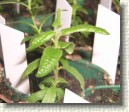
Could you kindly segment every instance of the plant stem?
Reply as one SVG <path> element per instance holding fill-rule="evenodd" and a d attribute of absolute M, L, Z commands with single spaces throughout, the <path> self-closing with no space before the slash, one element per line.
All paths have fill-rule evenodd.
<path fill-rule="evenodd" d="M 31 2 L 33 1 L 29 0 L 28 1 L 28 9 L 31 15 L 32 21 L 34 25 L 35 29 L 37 33 L 40 33 L 40 31 L 37 26 L 36 23 L 36 18 L 31 10 L 32 6 L 31 8 Z"/>
<path fill-rule="evenodd" d="M 59 66 L 59 63 L 58 63 L 55 68 L 54 72 L 55 84 L 55 86 L 58 82 L 58 76 L 59 68 L 58 70 Z"/>
<path fill-rule="evenodd" d="M 54 45 L 55 43 L 55 48 L 59 48 L 58 47 L 59 36 L 58 29 L 54 30 L 56 31 L 54 42 L 55 41 Z"/>
<path fill-rule="evenodd" d="M 30 10 L 31 14 L 31 17 L 35 28 L 38 34 L 39 32 L 40 34 L 40 31 L 37 26 L 35 20 L 36 20 L 35 15 L 34 17 L 31 11 Z"/>

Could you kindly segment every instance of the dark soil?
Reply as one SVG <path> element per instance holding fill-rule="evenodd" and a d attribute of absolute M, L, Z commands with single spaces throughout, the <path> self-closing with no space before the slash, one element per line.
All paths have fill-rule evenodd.
<path fill-rule="evenodd" d="M 3 68 L 4 70 L 2 63 L 0 63 L 0 103 L 12 103 L 25 102 L 24 98 L 21 98 L 25 96 L 23 95 L 25 94 L 19 93 L 12 88 L 11 87 L 11 83 L 9 79 L 4 77 L 3 74 Z"/>
<path fill-rule="evenodd" d="M 120 91 L 116 91 L 118 92 L 111 90 L 113 89 L 103 89 L 101 90 L 95 90 L 91 95 L 86 98 L 89 102 L 96 103 L 101 103 L 105 104 L 112 103 L 120 103 L 121 99 L 120 98 Z"/>
<path fill-rule="evenodd" d="M 92 103 L 98 103 L 105 104 L 118 103 L 116 104 L 120 103 L 121 100 L 120 97 L 121 99 L 120 95 L 120 91 L 114 91 L 111 89 L 103 89 L 95 90 L 93 89 L 92 92 L 92 94 L 84 98 L 87 100 Z M 74 78 L 68 74 L 64 71 L 61 71 L 61 75 L 62 73 L 61 77 L 65 78 L 65 81 L 66 79 L 69 83 L 69 85 L 67 87 L 68 89 L 81 96 L 82 92 L 82 88 L 81 90 L 80 85 L 78 81 Z M 96 80 L 94 79 L 85 79 L 85 89 L 89 88 L 93 88 L 96 86 Z M 118 74 L 117 77 L 117 83 L 119 86 L 120 82 L 120 77 L 118 80 Z M 107 83 L 108 80 L 103 79 L 105 83 L 105 85 L 109 84 L 110 82 Z"/>

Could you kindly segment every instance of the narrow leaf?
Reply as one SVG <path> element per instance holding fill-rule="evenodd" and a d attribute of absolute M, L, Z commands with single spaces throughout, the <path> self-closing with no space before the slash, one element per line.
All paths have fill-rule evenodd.
<path fill-rule="evenodd" d="M 58 46 L 62 49 L 66 49 L 65 50 L 68 54 L 72 54 L 74 50 L 75 45 L 74 44 L 73 42 L 60 42 L 62 41 L 58 42 Z"/>
<path fill-rule="evenodd" d="M 14 0 L 13 1 L 9 0 L 11 1 L 2 1 L 1 0 L 0 5 L 5 4 L 19 4 L 24 6 L 28 8 L 28 7 L 25 3 Z"/>
<path fill-rule="evenodd" d="M 61 88 L 57 88 L 56 92 L 57 96 L 57 100 L 60 101 L 64 98 L 64 92 Z"/>
<path fill-rule="evenodd" d="M 58 83 L 64 84 L 68 84 L 68 83 L 65 79 L 61 78 L 59 78 L 58 81 Z"/>
<path fill-rule="evenodd" d="M 45 23 L 48 19 L 50 17 L 54 15 L 56 13 L 52 13 L 47 15 L 46 15 L 41 22 L 40 27 L 39 28 L 41 32 L 41 29 Z"/>
<path fill-rule="evenodd" d="M 28 37 L 24 37 L 24 38 L 21 43 L 22 44 L 23 44 L 28 41 L 29 41 L 34 37 L 30 36 Z"/>
<path fill-rule="evenodd" d="M 47 92 L 48 88 L 44 88 L 46 89 L 41 90 L 30 95 L 27 99 L 28 102 L 33 103 L 37 102 L 38 101 L 42 100 Z"/>
<path fill-rule="evenodd" d="M 40 61 L 40 59 L 36 59 L 36 60 L 30 63 L 25 70 L 22 75 L 22 79 L 26 77 L 30 74 L 37 68 L 38 68 Z"/>
<path fill-rule="evenodd" d="M 106 30 L 95 26 L 90 25 L 86 24 L 88 25 L 80 25 L 74 26 L 70 28 L 63 29 L 62 31 L 62 35 L 65 35 L 63 36 L 68 35 L 78 32 L 91 32 L 98 33 L 106 35 L 110 35 L 109 34 Z"/>
<path fill-rule="evenodd" d="M 68 71 L 70 74 L 71 72 L 71 76 L 72 74 L 76 79 L 77 80 L 78 80 L 82 89 L 84 89 L 84 86 L 85 82 L 82 76 L 74 67 L 70 66 L 69 65 L 67 60 L 63 59 L 60 60 L 62 64 L 64 69 Z"/>
<path fill-rule="evenodd" d="M 47 91 L 45 96 L 44 97 L 42 101 L 42 103 L 54 103 L 56 98 L 56 87 L 54 86 L 50 86 L 52 87 L 48 88 L 48 91 Z"/>
<path fill-rule="evenodd" d="M 52 85 L 52 84 L 54 81 L 52 77 L 48 77 L 46 78 L 42 81 L 40 82 L 39 86 L 43 84 L 48 84 Z"/>
<path fill-rule="evenodd" d="M 62 50 L 60 50 L 60 49 L 49 46 L 50 47 L 47 47 L 44 51 L 43 55 L 42 55 L 39 67 L 38 72 L 36 75 L 36 77 L 43 77 L 49 74 L 54 68 L 58 63 L 59 60 L 62 55 Z"/>
<path fill-rule="evenodd" d="M 61 16 L 61 10 L 59 8 L 57 11 L 56 18 L 52 25 L 53 27 L 58 28 L 61 26 L 61 20 L 60 22 L 61 18 L 60 20 Z"/>
<path fill-rule="evenodd" d="M 86 8 L 80 7 L 79 6 L 78 11 L 85 13 L 83 14 L 88 14 L 88 10 L 87 12 Z"/>
<path fill-rule="evenodd" d="M 27 48 L 27 51 L 30 51 L 42 45 L 46 42 L 50 40 L 55 34 L 55 32 L 53 31 L 46 31 L 48 32 L 38 34 L 36 35 L 35 36 L 30 42 L 29 44 L 29 48 Z"/>

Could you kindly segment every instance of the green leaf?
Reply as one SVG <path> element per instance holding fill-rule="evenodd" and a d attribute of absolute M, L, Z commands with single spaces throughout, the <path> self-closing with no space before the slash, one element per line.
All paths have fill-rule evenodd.
<path fill-rule="evenodd" d="M 54 86 L 50 86 L 52 87 L 48 88 L 48 90 L 45 95 L 42 101 L 42 103 L 54 103 L 56 99 L 56 87 Z"/>
<path fill-rule="evenodd" d="M 17 23 L 24 24 L 29 26 L 35 30 L 37 30 L 34 25 L 24 20 L 19 20 L 21 21 L 14 22 Z"/>
<path fill-rule="evenodd" d="M 70 28 L 63 29 L 61 32 L 62 32 L 62 36 L 68 35 L 78 32 L 91 32 L 98 33 L 106 35 L 110 35 L 109 34 L 106 30 L 95 26 L 90 25 L 86 24 L 88 25 L 80 25 L 74 26 Z"/>
<path fill-rule="evenodd" d="M 52 77 L 48 77 L 46 78 L 42 81 L 40 82 L 39 86 L 45 84 L 43 85 L 48 84 L 52 85 L 54 81 Z"/>
<path fill-rule="evenodd" d="M 61 88 L 57 88 L 56 92 L 57 96 L 57 100 L 60 101 L 64 98 L 64 92 Z"/>
<path fill-rule="evenodd" d="M 65 49 L 65 50 L 68 54 L 72 54 L 74 50 L 75 45 L 74 44 L 73 42 L 63 42 L 59 41 L 58 44 L 58 45 L 61 49 Z"/>
<path fill-rule="evenodd" d="M 73 75 L 76 79 L 77 80 L 78 80 L 82 89 L 84 89 L 85 82 L 83 77 L 74 67 L 70 66 L 69 65 L 68 61 L 64 59 L 62 59 L 60 60 L 63 66 L 63 68 Z"/>
<path fill-rule="evenodd" d="M 61 10 L 59 9 L 58 8 L 56 18 L 52 25 L 53 27 L 58 28 L 61 26 L 61 20 L 60 22 L 61 14 Z"/>
<path fill-rule="evenodd" d="M 56 12 L 49 14 L 45 16 L 41 22 L 40 27 L 39 28 L 41 32 L 41 29 L 45 23 L 47 21 L 49 17 L 53 16 L 55 13 Z"/>
<path fill-rule="evenodd" d="M 41 90 L 45 88 L 45 86 L 42 82 L 41 84 L 40 82 L 39 87 Z"/>
<path fill-rule="evenodd" d="M 30 74 L 37 68 L 38 68 L 40 61 L 40 59 L 36 59 L 36 60 L 30 63 L 25 70 L 22 75 L 22 79 L 26 77 Z"/>
<path fill-rule="evenodd" d="M 79 7 L 78 10 L 78 11 L 82 12 L 87 15 L 88 13 L 88 11 L 84 8 L 83 7 Z"/>
<path fill-rule="evenodd" d="M 39 67 L 38 72 L 36 75 L 36 77 L 43 77 L 49 74 L 54 68 L 58 63 L 59 60 L 62 55 L 62 50 L 58 49 L 60 48 L 55 48 L 50 46 L 46 48 L 45 49 L 43 55 L 42 55 Z"/>
<path fill-rule="evenodd" d="M 44 89 L 37 92 L 31 94 L 27 99 L 28 102 L 33 103 L 34 103 L 43 99 L 46 94 L 48 90 L 48 88 L 44 88 Z"/>
<path fill-rule="evenodd" d="M 40 46 L 51 39 L 55 34 L 55 32 L 53 31 L 49 31 L 35 35 L 33 39 L 31 40 L 29 44 L 29 48 L 27 48 L 27 51 L 30 51 Z"/>
<path fill-rule="evenodd" d="M 29 41 L 34 37 L 30 36 L 28 37 L 24 37 L 24 38 L 21 43 L 22 44 L 23 44 L 28 41 Z"/>
<path fill-rule="evenodd" d="M 59 78 L 58 81 L 58 83 L 64 84 L 68 84 L 68 83 L 65 79 L 61 78 Z"/>
<path fill-rule="evenodd" d="M 19 4 L 24 6 L 28 8 L 28 7 L 24 2 L 20 2 L 16 0 L 12 0 L 8 1 L 2 1 L 1 0 L 0 5 L 5 4 Z"/>

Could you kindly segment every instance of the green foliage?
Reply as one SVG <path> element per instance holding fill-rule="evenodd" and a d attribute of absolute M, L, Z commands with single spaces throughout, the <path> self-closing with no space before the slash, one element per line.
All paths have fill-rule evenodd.
<path fill-rule="evenodd" d="M 72 8 L 72 26 L 74 26 L 82 24 L 86 24 L 89 22 L 85 20 L 83 18 L 84 15 L 89 15 L 89 11 L 84 7 L 83 6 L 83 5 L 85 1 L 86 0 L 69 0 L 67 1 L 71 4 Z M 89 37 L 87 36 L 91 33 L 87 32 L 80 32 L 80 36 L 84 38 Z M 73 34 L 74 37 L 78 37 L 77 36 Z"/>
<path fill-rule="evenodd" d="M 47 91 L 48 91 L 48 88 L 44 88 L 44 89 L 37 92 L 31 94 L 27 99 L 27 101 L 31 102 L 29 103 L 34 103 L 38 101 L 41 101 L 44 97 L 45 96 Z"/>
<path fill-rule="evenodd" d="M 56 28 L 59 28 L 61 25 L 60 19 L 61 15 L 61 11 L 60 8 L 57 12 L 57 16 L 55 20 L 56 21 L 54 21 L 52 26 Z"/>
<path fill-rule="evenodd" d="M 29 41 L 34 37 L 30 36 L 28 37 L 24 37 L 24 38 L 21 43 L 22 44 L 23 44 L 28 41 Z"/>
<path fill-rule="evenodd" d="M 74 26 L 70 28 L 63 29 L 62 31 L 62 35 L 68 35 L 78 32 L 91 32 L 98 33 L 106 35 L 109 35 L 109 33 L 105 30 L 101 28 L 90 25 L 86 24 L 88 25 L 80 25 Z"/>
<path fill-rule="evenodd" d="M 47 47 L 44 51 L 42 56 L 41 59 L 39 66 L 38 73 L 37 72 L 36 77 L 43 77 L 47 75 L 49 74 L 47 73 L 50 73 L 55 67 L 58 63 L 60 58 L 62 55 L 62 51 L 60 49 L 52 47 L 53 46 L 49 47 L 51 46 Z"/>
<path fill-rule="evenodd" d="M 33 40 L 32 38 L 29 44 L 29 48 L 27 48 L 27 51 L 30 51 L 40 46 L 51 39 L 55 34 L 55 32 L 53 31 L 46 31 L 48 32 L 40 33 L 38 34 L 33 37 Z"/>
<path fill-rule="evenodd" d="M 63 42 L 59 41 L 58 44 L 59 48 L 64 49 L 68 54 L 72 54 L 74 50 L 74 49 L 75 46 L 73 42 Z"/>
<path fill-rule="evenodd" d="M 48 18 L 55 14 L 55 13 L 49 14 L 42 20 L 39 26 L 36 25 L 36 11 L 34 5 L 36 1 L 32 0 L 28 0 L 25 2 L 19 2 L 15 0 L 7 2 L 0 2 L 0 4 L 17 3 L 21 4 L 27 8 L 31 15 L 32 21 L 32 23 L 23 22 L 33 28 L 35 32 L 34 36 L 28 37 L 23 39 L 22 43 L 29 41 L 29 46 L 27 49 L 27 51 L 31 52 L 36 49 L 40 49 L 40 52 L 42 49 L 42 52 L 41 57 L 30 63 L 25 70 L 22 75 L 22 78 L 24 78 L 31 74 L 36 68 L 37 70 L 36 77 L 41 79 L 43 80 L 39 83 L 39 87 L 41 90 L 31 94 L 27 99 L 28 102 L 33 103 L 37 102 L 48 103 L 61 102 L 61 99 L 62 101 L 64 95 L 64 91 L 61 85 L 64 84 L 68 84 L 68 82 L 63 78 L 59 77 L 59 71 L 60 69 L 64 69 L 73 75 L 74 78 L 80 83 L 80 87 L 84 90 L 84 80 L 82 76 L 75 68 L 71 67 L 66 59 L 64 59 L 64 54 L 66 53 L 71 54 L 74 52 L 74 48 L 75 46 L 73 42 L 65 42 L 61 41 L 61 37 L 69 35 L 78 32 L 92 32 L 106 35 L 110 34 L 107 31 L 101 28 L 86 24 L 87 25 L 81 24 L 83 25 L 77 24 L 75 27 L 75 25 L 70 28 L 63 29 L 62 31 L 58 31 L 61 26 L 61 20 L 60 22 L 61 16 L 61 11 L 59 8 L 57 12 L 56 12 L 56 16 L 55 20 L 52 25 L 54 28 L 54 30 L 52 30 L 44 32 L 43 33 L 42 28 Z M 73 19 L 76 19 L 76 16 L 77 10 L 84 13 L 84 14 L 88 14 L 87 10 L 82 7 L 76 3 L 76 0 L 74 0 L 73 11 Z M 38 0 L 40 5 L 41 0 Z"/>
<path fill-rule="evenodd" d="M 57 99 L 59 102 L 63 99 L 64 95 L 64 91 L 60 88 L 57 88 L 57 92 L 56 90 L 57 94 Z"/>
<path fill-rule="evenodd" d="M 112 1 L 114 6 L 115 6 L 117 13 L 120 13 L 120 0 L 114 0 Z"/>
<path fill-rule="evenodd" d="M 36 60 L 30 63 L 25 70 L 22 75 L 22 79 L 26 77 L 30 74 L 37 68 L 38 68 L 40 60 L 41 59 L 36 59 Z"/>
<path fill-rule="evenodd" d="M 28 99 L 29 102 L 35 102 L 39 101 L 43 103 L 50 103 L 59 102 L 63 99 L 64 93 L 63 89 L 61 88 L 61 84 L 68 84 L 68 82 L 64 79 L 60 77 L 59 76 L 59 71 L 60 69 L 64 69 L 73 75 L 73 76 L 80 84 L 81 89 L 82 88 L 83 91 L 84 87 L 84 80 L 82 76 L 75 68 L 71 67 L 68 63 L 68 61 L 63 58 L 64 51 L 69 54 L 72 54 L 74 51 L 74 47 L 75 47 L 74 43 L 70 42 L 63 42 L 60 40 L 62 36 L 66 36 L 77 32 L 93 32 L 108 35 L 109 33 L 105 30 L 101 28 L 90 25 L 81 25 L 73 26 L 70 28 L 62 29 L 64 30 L 60 31 L 58 30 L 61 25 L 60 18 L 61 14 L 60 9 L 57 11 L 57 15 L 55 21 L 53 22 L 53 26 L 55 30 L 56 31 L 50 30 L 52 31 L 42 32 L 39 33 L 39 32 L 31 38 L 27 39 L 24 39 L 23 42 L 29 41 L 30 39 L 29 46 L 27 49 L 27 51 L 32 51 L 37 48 L 42 47 L 43 49 L 42 48 L 43 53 L 40 59 L 40 62 L 32 62 L 27 68 L 23 74 L 23 76 L 28 76 L 32 71 L 38 67 L 38 70 L 36 76 L 38 78 L 43 78 L 43 80 L 39 83 L 39 87 L 41 90 L 37 92 L 32 94 Z M 41 31 L 41 26 L 40 28 L 36 30 L 39 31 Z M 32 68 L 30 71 L 30 66 L 32 66 Z M 40 26 L 45 22 L 43 21 Z M 40 96 L 38 95 L 43 94 Z M 39 65 L 36 64 L 40 63 L 39 64 Z"/>
<path fill-rule="evenodd" d="M 26 3 L 22 2 L 20 2 L 17 0 L 10 0 L 6 1 L 2 1 L 1 0 L 0 5 L 7 4 L 17 4 L 17 3 L 26 7 L 29 8 L 29 7 Z"/>
<path fill-rule="evenodd" d="M 63 68 L 73 75 L 76 79 L 77 80 L 78 80 L 82 89 L 84 89 L 84 84 L 85 84 L 84 80 L 82 76 L 76 69 L 71 66 L 69 66 L 68 61 L 64 59 L 62 59 L 60 60 L 63 65 Z"/>
<path fill-rule="evenodd" d="M 42 101 L 42 103 L 54 103 L 56 99 L 56 94 L 57 88 L 54 86 L 50 86 L 52 87 L 48 88 L 48 90 L 45 95 Z"/>

